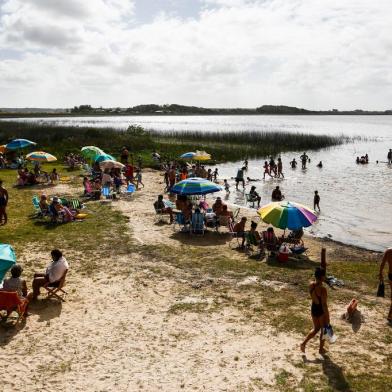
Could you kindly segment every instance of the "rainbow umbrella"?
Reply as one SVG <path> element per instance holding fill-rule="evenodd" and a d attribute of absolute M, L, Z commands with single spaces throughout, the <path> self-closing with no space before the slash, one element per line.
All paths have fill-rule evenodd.
<path fill-rule="evenodd" d="M 0 282 L 3 281 L 4 277 L 7 272 L 16 262 L 16 257 L 13 249 L 10 245 L 6 244 L 0 244 Z"/>
<path fill-rule="evenodd" d="M 272 202 L 260 208 L 258 212 L 262 220 L 266 223 L 272 224 L 275 227 L 282 229 L 298 230 L 302 228 L 311 226 L 317 219 L 315 212 L 309 208 L 301 204 L 287 201 L 281 202 Z"/>
<path fill-rule="evenodd" d="M 7 149 L 12 150 L 16 150 L 31 146 L 32 145 L 36 145 L 36 143 L 26 139 L 15 139 L 6 145 L 6 147 Z"/>
<path fill-rule="evenodd" d="M 181 181 L 177 183 L 171 188 L 170 192 L 181 195 L 205 195 L 205 194 L 217 192 L 222 190 L 223 188 L 214 183 L 205 179 L 194 177 L 196 178 L 191 178 Z"/>
<path fill-rule="evenodd" d="M 57 158 L 54 156 L 48 153 L 41 151 L 36 151 L 26 155 L 26 159 L 28 160 L 42 162 L 52 162 L 57 161 Z"/>

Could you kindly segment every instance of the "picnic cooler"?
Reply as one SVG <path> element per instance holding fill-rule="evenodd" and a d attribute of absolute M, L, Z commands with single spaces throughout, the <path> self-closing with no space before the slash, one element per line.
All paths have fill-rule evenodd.
<path fill-rule="evenodd" d="M 291 252 L 287 244 L 282 244 L 279 249 L 278 256 L 278 261 L 281 262 L 287 262 L 289 257 L 289 255 Z"/>

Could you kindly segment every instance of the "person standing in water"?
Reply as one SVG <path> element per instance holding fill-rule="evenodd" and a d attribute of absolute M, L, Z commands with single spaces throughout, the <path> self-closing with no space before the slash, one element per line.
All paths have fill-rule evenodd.
<path fill-rule="evenodd" d="M 290 163 L 292 169 L 295 169 L 297 166 L 297 162 L 294 157 L 293 159 Z"/>
<path fill-rule="evenodd" d="M 392 164 L 392 149 L 390 149 L 387 155 L 387 159 L 389 164 Z"/>
<path fill-rule="evenodd" d="M 3 182 L 4 181 L 0 180 L 0 224 L 3 225 L 7 224 L 7 216 L 6 209 L 9 199 L 8 191 L 3 187 Z"/>
<path fill-rule="evenodd" d="M 388 279 L 390 286 L 391 290 L 391 302 L 389 312 L 387 319 L 389 323 L 392 323 L 392 248 L 388 248 L 390 249 L 385 250 L 380 267 L 379 276 L 380 283 L 384 281 L 383 272 L 385 265 L 388 264 Z"/>
<path fill-rule="evenodd" d="M 284 175 L 282 169 L 283 171 L 283 166 L 281 158 L 279 156 L 277 166 L 277 177 L 280 178 L 280 177 L 284 178 Z"/>
<path fill-rule="evenodd" d="M 248 161 L 249 160 L 245 159 L 244 164 L 244 170 L 247 171 L 248 169 Z"/>
<path fill-rule="evenodd" d="M 317 190 L 315 190 L 314 193 L 314 210 L 316 210 L 316 207 L 320 213 L 320 210 L 321 212 L 319 204 L 320 202 L 320 197 Z"/>
<path fill-rule="evenodd" d="M 270 173 L 270 169 L 269 166 L 268 161 L 265 161 L 263 168 L 264 168 L 263 179 L 264 181 L 267 173 L 270 177 L 272 177 Z"/>
<path fill-rule="evenodd" d="M 307 154 L 306 153 L 305 151 L 300 157 L 302 165 L 302 169 L 306 169 L 306 165 L 309 158 Z"/>
<path fill-rule="evenodd" d="M 330 324 L 330 319 L 327 301 L 327 289 L 322 285 L 325 279 L 326 271 L 318 266 L 315 271 L 315 281 L 310 283 L 309 290 L 312 301 L 311 308 L 311 315 L 313 323 L 313 328 L 306 337 L 300 346 L 301 351 L 305 353 L 306 345 L 320 330 L 319 354 L 325 354 L 323 332 L 324 327 Z"/>
<path fill-rule="evenodd" d="M 237 172 L 237 175 L 235 179 L 236 181 L 236 188 L 238 191 L 238 186 L 239 182 L 241 182 L 244 189 L 245 187 L 244 173 L 245 167 L 241 167 Z"/>

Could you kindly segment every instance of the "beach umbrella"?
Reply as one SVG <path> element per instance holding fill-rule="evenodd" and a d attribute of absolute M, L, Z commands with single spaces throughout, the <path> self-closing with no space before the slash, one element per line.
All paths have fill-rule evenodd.
<path fill-rule="evenodd" d="M 180 157 L 180 158 L 185 159 L 193 159 L 196 154 L 195 152 L 189 152 L 182 154 Z"/>
<path fill-rule="evenodd" d="M 28 140 L 26 139 L 15 139 L 6 145 L 6 147 L 7 149 L 12 150 L 16 150 L 28 147 L 34 145 L 36 145 L 36 143 Z"/>
<path fill-rule="evenodd" d="M 10 245 L 6 244 L 0 244 L 0 282 L 3 281 L 4 277 L 7 272 L 16 262 L 16 257 L 13 249 Z"/>
<path fill-rule="evenodd" d="M 108 154 L 104 153 L 96 156 L 95 155 L 94 161 L 97 163 L 99 163 L 103 161 L 107 161 L 111 160 L 112 161 L 116 161 L 116 159 L 112 156 Z"/>
<path fill-rule="evenodd" d="M 42 162 L 52 162 L 57 161 L 57 158 L 54 156 L 48 153 L 41 151 L 36 151 L 26 155 L 26 159 L 28 160 Z"/>
<path fill-rule="evenodd" d="M 81 148 L 81 154 L 86 158 L 93 160 L 96 156 L 105 154 L 103 150 L 95 146 L 85 146 Z"/>
<path fill-rule="evenodd" d="M 126 166 L 121 163 L 116 161 L 110 160 L 100 161 L 99 165 L 101 169 L 108 169 L 117 168 L 121 169 L 125 167 Z"/>
<path fill-rule="evenodd" d="M 202 161 L 206 160 L 210 160 L 212 156 L 204 151 L 196 151 L 196 153 L 194 157 L 192 158 L 195 160 Z"/>
<path fill-rule="evenodd" d="M 170 192 L 181 195 L 205 195 L 205 194 L 217 192 L 222 190 L 222 187 L 212 182 L 202 178 L 191 178 L 181 181 L 177 183 L 171 188 Z"/>
<path fill-rule="evenodd" d="M 288 201 L 281 202 L 272 202 L 262 207 L 257 211 L 263 221 L 272 225 L 277 228 L 283 229 L 298 230 L 302 228 L 311 226 L 317 219 L 315 212 L 311 209 L 301 204 Z"/>

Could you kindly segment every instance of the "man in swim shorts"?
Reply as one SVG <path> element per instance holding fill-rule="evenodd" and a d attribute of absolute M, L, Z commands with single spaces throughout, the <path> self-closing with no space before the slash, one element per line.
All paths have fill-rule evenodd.
<path fill-rule="evenodd" d="M 0 180 L 0 225 L 5 225 L 7 222 L 7 216 L 6 209 L 8 202 L 9 199 L 8 192 L 3 186 L 3 182 L 4 181 Z"/>
<path fill-rule="evenodd" d="M 379 277 L 380 281 L 384 281 L 383 272 L 384 268 L 387 263 L 388 265 L 388 278 L 391 290 L 391 302 L 389 311 L 388 318 L 389 323 L 392 323 L 392 248 L 388 248 L 390 249 L 385 250 L 380 267 Z"/>

